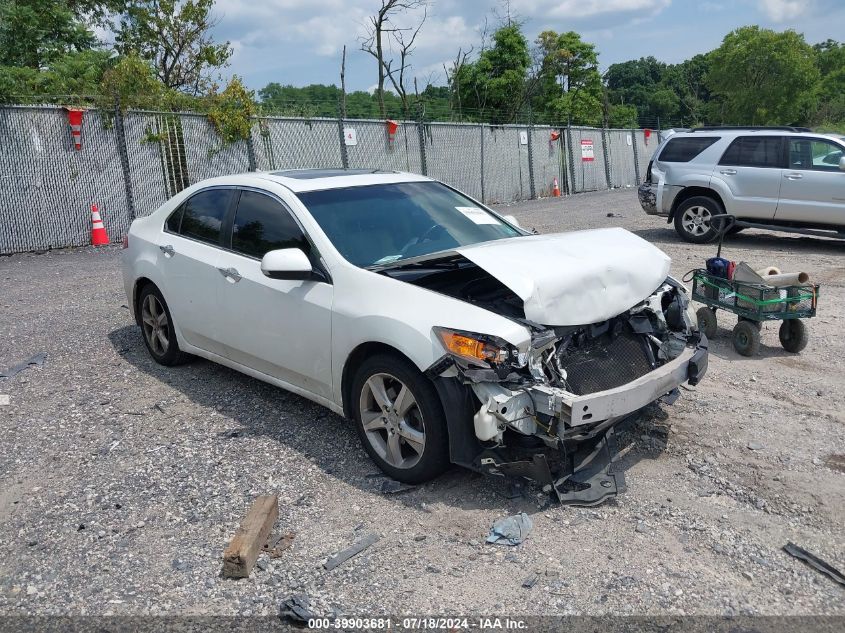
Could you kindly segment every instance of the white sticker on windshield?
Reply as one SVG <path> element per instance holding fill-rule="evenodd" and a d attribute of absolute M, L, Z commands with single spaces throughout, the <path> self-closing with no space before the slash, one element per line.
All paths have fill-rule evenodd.
<path fill-rule="evenodd" d="M 460 212 L 473 222 L 480 225 L 487 224 L 492 224 L 496 225 L 500 223 L 495 217 L 479 208 L 475 207 L 454 207 Z"/>

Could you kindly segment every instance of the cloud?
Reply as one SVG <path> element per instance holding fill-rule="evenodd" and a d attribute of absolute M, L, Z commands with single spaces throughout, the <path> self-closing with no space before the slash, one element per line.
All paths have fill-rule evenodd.
<path fill-rule="evenodd" d="M 514 0 L 511 4 L 513 10 L 524 17 L 541 18 L 566 18 L 572 20 L 581 20 L 595 16 L 607 14 L 617 14 L 646 13 L 650 15 L 654 15 L 664 10 L 671 4 L 671 0 Z"/>
<path fill-rule="evenodd" d="M 814 9 L 812 0 L 758 0 L 759 9 L 769 18 L 775 22 L 783 22 L 792 20 Z"/>

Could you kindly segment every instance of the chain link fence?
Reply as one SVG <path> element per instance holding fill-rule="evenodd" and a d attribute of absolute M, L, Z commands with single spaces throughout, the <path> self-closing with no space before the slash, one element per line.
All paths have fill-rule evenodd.
<path fill-rule="evenodd" d="M 488 204 L 509 203 L 552 195 L 555 180 L 564 194 L 638 185 L 657 143 L 657 135 L 638 130 L 402 121 L 392 138 L 384 121 L 258 117 L 248 140 L 225 145 L 205 116 L 199 114 L 143 111 L 86 111 L 82 122 L 82 150 L 75 150 L 65 109 L 53 106 L 0 106 L 0 254 L 84 245 L 90 243 L 91 205 L 97 204 L 113 241 L 125 235 L 133 218 L 151 213 L 172 195 L 197 182 L 213 176 L 259 170 L 342 167 L 408 171 L 430 175 Z"/>

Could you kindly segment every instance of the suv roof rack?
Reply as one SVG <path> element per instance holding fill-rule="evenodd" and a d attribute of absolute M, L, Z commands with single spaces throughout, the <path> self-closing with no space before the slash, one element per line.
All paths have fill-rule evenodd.
<path fill-rule="evenodd" d="M 805 127 L 787 126 L 704 126 L 691 129 L 690 132 L 706 132 L 732 130 L 759 131 L 784 131 L 800 133 L 809 133 L 813 131 L 809 128 Z"/>

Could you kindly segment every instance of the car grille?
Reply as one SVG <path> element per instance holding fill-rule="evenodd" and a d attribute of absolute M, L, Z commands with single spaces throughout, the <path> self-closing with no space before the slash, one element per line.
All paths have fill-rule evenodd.
<path fill-rule="evenodd" d="M 646 343 L 642 336 L 630 332 L 623 332 L 608 343 L 606 337 L 582 347 L 568 350 L 566 357 L 561 359 L 561 364 L 567 373 L 567 383 L 570 391 L 577 395 L 589 394 L 621 386 L 646 374 L 652 369 L 644 347 Z"/>

